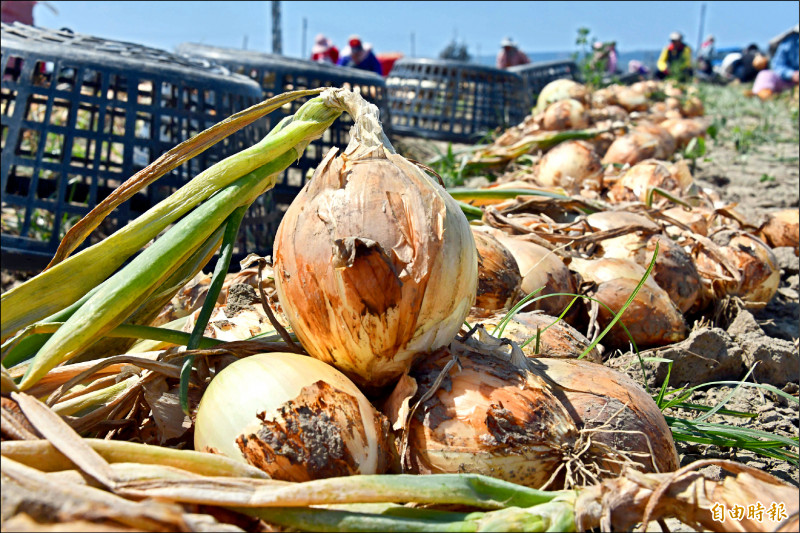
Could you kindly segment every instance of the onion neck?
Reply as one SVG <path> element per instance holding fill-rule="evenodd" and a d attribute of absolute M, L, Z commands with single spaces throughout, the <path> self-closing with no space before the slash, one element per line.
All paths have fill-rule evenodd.
<path fill-rule="evenodd" d="M 371 154 L 376 148 L 382 148 L 392 155 L 396 152 L 384 132 L 379 119 L 379 109 L 373 104 L 367 101 L 361 96 L 359 91 L 352 91 L 341 88 L 332 88 L 324 91 L 320 96 L 329 108 L 345 110 L 354 120 L 354 124 L 350 131 L 351 140 L 343 153 L 349 156 L 358 156 Z"/>

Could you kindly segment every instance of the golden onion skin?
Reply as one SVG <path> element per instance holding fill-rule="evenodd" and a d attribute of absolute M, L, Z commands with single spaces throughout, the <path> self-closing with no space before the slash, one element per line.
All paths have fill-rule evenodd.
<path fill-rule="evenodd" d="M 577 437 L 577 429 L 573 421 L 541 377 L 515 367 L 508 362 L 474 353 L 468 353 L 458 357 L 460 364 L 452 367 L 435 393 L 418 408 L 410 421 L 408 439 L 409 462 L 405 472 L 419 474 L 450 473 L 479 473 L 536 488 L 541 487 L 562 462 L 563 448 L 572 444 Z M 418 398 L 428 390 L 452 355 L 445 350 L 440 358 L 426 360 L 411 372 L 418 385 Z"/>
<path fill-rule="evenodd" d="M 487 312 L 510 308 L 519 298 L 520 289 L 522 280 L 517 263 L 510 251 L 488 232 L 473 230 L 478 256 L 478 280 L 475 307 Z"/>
<path fill-rule="evenodd" d="M 579 430 L 603 427 L 604 431 L 594 432 L 591 437 L 594 443 L 602 443 L 615 450 L 627 452 L 631 459 L 641 464 L 645 472 L 670 472 L 679 468 L 679 459 L 672 435 L 661 411 L 647 392 L 628 376 L 611 368 L 585 360 L 567 359 L 539 358 L 531 362 L 532 366 L 558 385 L 552 390 L 573 418 Z M 602 466 L 613 473 L 619 473 L 622 468 L 620 464 L 609 461 L 602 461 Z"/>
<path fill-rule="evenodd" d="M 603 168 L 599 158 L 590 144 L 582 141 L 564 141 L 548 151 L 536 165 L 536 181 L 544 187 L 555 187 L 559 186 L 572 193 L 578 193 L 584 185 L 590 185 L 596 189 L 600 189 Z"/>
<path fill-rule="evenodd" d="M 468 222 L 453 198 L 415 165 L 379 146 L 366 150 L 352 143 L 338 158 L 329 154 L 289 207 L 277 231 L 274 245 L 276 290 L 290 325 L 309 354 L 338 368 L 361 386 L 381 387 L 402 375 L 416 359 L 451 342 L 475 301 L 478 277 L 476 247 Z"/>
<path fill-rule="evenodd" d="M 543 121 L 543 126 L 545 130 L 574 130 L 587 128 L 589 125 L 589 115 L 582 103 L 572 98 L 568 98 L 550 104 L 544 112 Z"/>

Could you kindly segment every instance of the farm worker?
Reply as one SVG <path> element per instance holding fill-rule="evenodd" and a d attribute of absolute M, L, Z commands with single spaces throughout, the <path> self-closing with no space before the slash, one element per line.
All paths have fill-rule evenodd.
<path fill-rule="evenodd" d="M 496 64 L 498 69 L 504 69 L 513 66 L 529 64 L 530 60 L 524 52 L 518 49 L 517 45 L 510 37 L 506 37 L 500 42 L 501 48 L 496 58 Z"/>
<path fill-rule="evenodd" d="M 612 74 L 617 73 L 617 67 L 618 57 L 615 47 L 617 43 L 613 42 L 605 43 L 598 41 L 593 44 L 594 52 L 592 62 L 596 67 L 600 66 L 601 62 L 605 61 L 604 72 Z"/>
<path fill-rule="evenodd" d="M 798 40 L 799 36 L 797 24 L 790 31 L 780 36 L 780 40 L 773 39 L 770 44 L 770 48 L 774 48 L 770 65 L 770 69 L 759 72 L 755 80 L 752 92 L 764 100 L 774 94 L 798 85 Z"/>
<path fill-rule="evenodd" d="M 315 43 L 311 51 L 312 52 L 311 61 L 336 64 L 339 58 L 339 50 L 324 34 L 318 34 L 315 39 Z"/>
<path fill-rule="evenodd" d="M 691 48 L 683 42 L 683 35 L 679 32 L 674 32 L 670 34 L 670 44 L 663 49 L 657 63 L 657 68 L 656 77 L 660 79 L 664 79 L 668 76 L 672 76 L 680 78 L 692 77 L 692 55 Z"/>
<path fill-rule="evenodd" d="M 712 69 L 711 60 L 714 54 L 715 37 L 712 35 L 708 35 L 698 51 L 696 61 L 698 71 L 702 72 L 708 75 L 712 74 Z"/>
<path fill-rule="evenodd" d="M 343 50 L 341 56 L 338 61 L 338 65 L 351 67 L 374 72 L 382 76 L 382 68 L 369 43 L 362 43 L 361 38 L 357 35 L 351 35 L 348 40 L 348 47 Z"/>

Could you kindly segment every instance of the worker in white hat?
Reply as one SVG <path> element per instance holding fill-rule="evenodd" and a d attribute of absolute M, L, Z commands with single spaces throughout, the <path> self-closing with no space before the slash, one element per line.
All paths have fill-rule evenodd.
<path fill-rule="evenodd" d="M 496 60 L 497 68 L 504 69 L 513 66 L 522 65 L 530 63 L 530 60 L 524 52 L 519 49 L 514 41 L 510 37 L 506 37 L 500 42 L 501 49 L 498 54 Z"/>
<path fill-rule="evenodd" d="M 670 42 L 662 51 L 657 63 L 656 77 L 660 79 L 664 79 L 668 77 L 673 77 L 681 80 L 685 80 L 693 75 L 692 66 L 692 53 L 690 47 L 683 42 L 683 35 L 679 32 L 674 32 L 670 34 Z"/>

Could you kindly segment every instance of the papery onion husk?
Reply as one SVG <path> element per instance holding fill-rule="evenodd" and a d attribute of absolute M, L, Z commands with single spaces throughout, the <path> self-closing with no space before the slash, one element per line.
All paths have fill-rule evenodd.
<path fill-rule="evenodd" d="M 509 236 L 500 232 L 491 233 L 509 250 L 516 260 L 522 277 L 521 290 L 526 295 L 538 289 L 544 287 L 535 297 L 558 293 L 568 293 L 573 294 L 577 291 L 573 279 L 565 263 L 555 254 L 551 250 L 522 238 Z M 540 310 L 552 315 L 558 315 L 564 310 L 571 300 L 571 296 L 556 296 L 541 299 L 526 305 L 523 310 L 527 311 Z M 574 315 L 570 313 L 566 318 L 569 322 Z"/>
<path fill-rule="evenodd" d="M 592 145 L 586 142 L 573 140 L 561 143 L 547 152 L 536 166 L 536 181 L 544 187 L 561 187 L 573 194 L 577 193 L 585 186 L 594 189 L 599 190 L 602 184 L 602 175 L 603 169 L 600 159 L 594 151 Z"/>
<path fill-rule="evenodd" d="M 613 476 L 624 454 L 633 460 L 634 454 L 647 453 L 646 440 L 655 441 L 652 448 L 665 455 L 657 460 L 660 469 L 672 468 L 676 455 L 669 430 L 663 420 L 658 424 L 659 411 L 652 401 L 621 410 L 626 394 L 630 400 L 640 401 L 640 390 L 627 388 L 629 384 L 622 378 L 617 379 L 620 391 L 614 391 L 614 380 L 599 388 L 594 404 L 585 387 L 593 385 L 589 379 L 574 388 L 584 396 L 570 395 L 555 380 L 551 380 L 545 369 L 552 364 L 557 368 L 559 359 L 533 359 L 525 370 L 502 359 L 469 351 L 460 356 L 431 397 L 423 402 L 410 421 L 408 436 L 408 473 L 478 473 L 540 489 L 552 477 L 550 488 L 561 488 Z M 430 389 L 452 354 L 446 352 L 437 360 L 427 360 L 411 373 L 418 386 L 412 404 Z M 611 419 L 604 428 L 614 432 L 605 438 L 599 437 L 599 430 L 581 435 L 580 427 L 593 426 L 592 418 L 602 419 Z M 597 369 L 600 375 L 614 373 L 596 364 L 586 362 L 579 365 L 586 375 Z M 567 479 L 563 475 L 568 466 L 572 472 L 592 473 Z M 652 463 L 642 458 L 645 471 L 653 471 Z M 625 431 L 637 432 L 634 438 L 622 438 Z M 611 410 L 605 416 L 603 407 Z M 574 457 L 580 449 L 584 454 Z"/>
<path fill-rule="evenodd" d="M 559 386 L 553 391 L 571 415 L 580 430 L 598 429 L 590 436 L 594 443 L 601 443 L 615 450 L 628 452 L 631 459 L 641 464 L 643 472 L 669 472 L 679 469 L 679 459 L 670 428 L 652 397 L 636 382 L 621 372 L 587 360 L 538 358 L 530 364 Z M 602 461 L 602 466 L 614 474 L 621 471 L 621 465 L 612 461 Z"/>
<path fill-rule="evenodd" d="M 706 286 L 717 300 L 730 296 L 738 297 L 753 309 L 763 308 L 775 294 L 780 283 L 780 269 L 776 258 L 769 246 L 756 236 L 745 232 L 734 230 L 725 230 L 714 234 L 711 239 L 718 246 L 718 250 L 739 275 L 739 280 L 722 264 L 712 251 L 703 246 L 696 246 L 693 254 L 698 270 L 703 278 Z"/>
<path fill-rule="evenodd" d="M 796 209 L 787 209 L 768 214 L 766 222 L 761 226 L 760 231 L 762 238 L 774 248 L 779 247 L 793 247 L 796 256 L 800 251 L 800 210 Z"/>
<path fill-rule="evenodd" d="M 377 120 L 377 108 L 359 98 L 367 112 L 349 109 L 356 120 L 350 144 L 342 155 L 328 154 L 288 209 L 276 233 L 274 248 L 276 288 L 281 304 L 297 337 L 310 355 L 335 366 L 361 386 L 380 387 L 401 376 L 415 360 L 451 342 L 475 301 L 478 277 L 476 248 L 470 227 L 457 202 L 434 179 L 390 148 Z M 351 94 L 340 90 L 334 97 Z"/>
<path fill-rule="evenodd" d="M 587 104 L 590 93 L 585 86 L 575 81 L 564 78 L 552 81 L 543 87 L 537 98 L 536 110 L 540 112 L 544 111 L 548 106 L 554 102 L 570 98 L 574 99 L 583 104 Z"/>
<path fill-rule="evenodd" d="M 634 299 L 620 318 L 639 347 L 659 346 L 683 340 L 687 333 L 687 327 L 682 315 L 665 290 L 658 286 L 650 275 L 646 280 Z M 570 268 L 580 274 L 585 281 L 593 281 L 597 286 L 589 295 L 606 305 L 616 314 L 620 311 L 646 272 L 645 268 L 630 260 L 610 258 L 587 260 L 573 258 Z M 630 341 L 624 330 L 617 323 L 603 339 L 603 343 L 615 348 L 628 348 Z M 603 306 L 599 306 L 598 321 L 603 329 L 610 323 L 614 315 Z"/>
<path fill-rule="evenodd" d="M 558 318 L 538 311 L 533 312 L 517 312 L 505 326 L 502 333 L 494 333 L 494 329 L 504 318 L 506 314 L 496 314 L 483 318 L 477 318 L 468 317 L 466 321 L 483 324 L 490 333 L 512 340 L 520 346 L 524 355 L 534 357 L 578 358 L 592 342 L 576 329 Z M 597 348 L 592 348 L 585 357 L 586 360 L 601 363 L 603 358 Z M 538 350 L 536 340 L 537 330 L 539 335 Z M 576 302 L 573 306 L 579 306 L 581 302 Z"/>
<path fill-rule="evenodd" d="M 477 248 L 478 258 L 478 280 L 475 307 L 487 312 L 510 308 L 514 302 L 519 300 L 520 296 L 522 278 L 516 261 L 510 251 L 488 232 L 473 230 L 473 234 Z"/>
<path fill-rule="evenodd" d="M 667 129 L 677 142 L 677 148 L 685 148 L 693 138 L 701 137 L 705 137 L 708 125 L 703 120 L 696 118 L 671 118 L 664 121 L 660 124 L 663 128 Z"/>
<path fill-rule="evenodd" d="M 582 103 L 572 98 L 567 98 L 550 104 L 544 111 L 543 126 L 545 130 L 575 130 L 584 129 L 589 126 L 589 115 Z"/>
<path fill-rule="evenodd" d="M 385 473 L 396 467 L 397 457 L 387 419 L 372 407 L 369 401 L 348 378 L 331 366 L 310 357 L 289 353 L 270 353 L 251 356 L 234 362 L 213 378 L 200 401 L 195 422 L 195 449 L 223 455 L 259 468 L 275 479 L 297 482 L 345 475 Z"/>
<path fill-rule="evenodd" d="M 694 233 L 704 236 L 708 236 L 709 223 L 707 217 L 703 214 L 699 208 L 688 209 L 681 206 L 677 206 L 663 211 L 663 214 L 685 225 Z M 666 226 L 667 234 L 672 237 L 676 237 L 682 234 L 685 230 L 671 224 Z"/>

